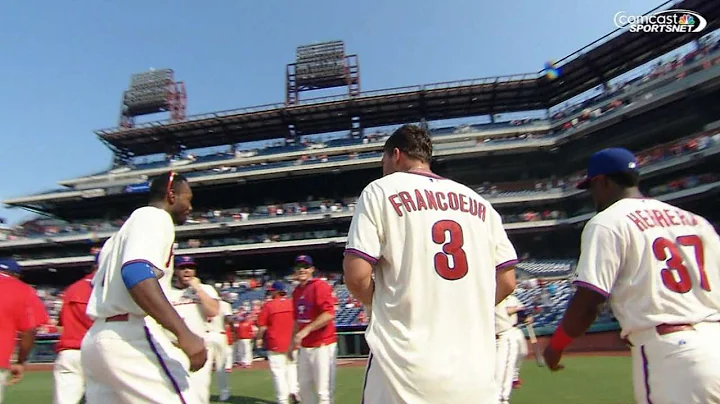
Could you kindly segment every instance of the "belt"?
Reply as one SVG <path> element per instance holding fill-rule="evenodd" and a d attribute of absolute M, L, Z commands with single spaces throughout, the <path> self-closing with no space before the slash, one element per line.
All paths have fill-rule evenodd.
<path fill-rule="evenodd" d="M 691 324 L 661 324 L 655 327 L 657 334 L 661 336 L 683 331 L 694 331 L 695 327 Z M 623 338 L 623 340 L 628 346 L 632 347 L 633 345 L 628 338 Z"/>
<path fill-rule="evenodd" d="M 121 314 L 105 318 L 105 322 L 127 322 L 129 318 L 129 314 L 125 313 L 127 314 Z"/>
<path fill-rule="evenodd" d="M 665 335 L 677 332 L 684 331 L 694 331 L 695 327 L 691 324 L 661 324 L 655 327 L 658 335 Z"/>

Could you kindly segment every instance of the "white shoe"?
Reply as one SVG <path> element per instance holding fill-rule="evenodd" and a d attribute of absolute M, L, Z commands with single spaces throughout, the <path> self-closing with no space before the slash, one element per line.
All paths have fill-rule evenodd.
<path fill-rule="evenodd" d="M 228 401 L 230 397 L 230 392 L 228 391 L 222 391 L 219 396 L 219 401 Z"/>

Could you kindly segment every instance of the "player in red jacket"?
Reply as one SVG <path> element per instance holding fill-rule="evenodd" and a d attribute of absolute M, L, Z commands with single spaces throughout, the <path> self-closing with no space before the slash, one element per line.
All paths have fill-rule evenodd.
<path fill-rule="evenodd" d="M 56 347 L 58 354 L 54 366 L 53 374 L 54 378 L 54 404 L 78 404 L 85 393 L 85 379 L 81 361 L 80 346 L 87 331 L 93 323 L 86 313 L 87 304 L 92 291 L 91 280 L 97 268 L 99 257 L 99 250 L 95 254 L 95 260 L 88 274 L 68 287 L 64 292 L 59 324 L 62 328 L 62 333 Z"/>
<path fill-rule="evenodd" d="M 295 261 L 295 275 L 299 284 L 293 292 L 293 298 L 295 322 L 293 333 L 293 341 L 287 355 L 293 356 L 293 350 L 299 347 L 298 364 L 299 383 L 301 399 L 308 402 L 316 402 L 320 404 L 331 404 L 334 391 L 337 347 L 337 339 L 334 321 L 335 311 L 332 295 L 332 286 L 323 280 L 312 277 L 315 270 L 312 258 L 306 255 L 299 255 Z"/>
<path fill-rule="evenodd" d="M 253 323 L 249 314 L 243 317 L 237 327 L 237 331 L 236 335 L 238 343 L 238 355 L 240 359 L 240 367 L 247 368 L 251 367 L 253 358 L 253 350 L 252 341 L 254 337 Z"/>
<path fill-rule="evenodd" d="M 21 268 L 13 259 L 0 260 L 0 404 L 3 400 L 5 385 L 11 385 L 20 381 L 23 376 L 26 362 L 34 343 L 36 328 L 40 325 L 48 322 L 48 315 L 34 288 L 19 280 Z M 15 363 L 11 363 L 11 358 L 16 345 L 15 340 L 19 335 L 19 349 Z"/>
<path fill-rule="evenodd" d="M 297 368 L 296 355 L 288 356 L 287 353 L 290 347 L 294 322 L 293 312 L 294 310 L 292 300 L 288 299 L 285 284 L 278 280 L 271 285 L 270 293 L 271 299 L 263 307 L 258 318 L 259 331 L 257 337 L 258 346 L 261 346 L 265 337 L 269 363 L 276 392 L 276 403 L 285 404 L 298 401 L 299 391 L 297 379 Z"/>

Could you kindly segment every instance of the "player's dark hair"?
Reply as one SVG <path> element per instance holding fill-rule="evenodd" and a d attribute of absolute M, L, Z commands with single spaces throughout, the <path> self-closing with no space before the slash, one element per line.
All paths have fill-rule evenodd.
<path fill-rule="evenodd" d="M 605 175 L 608 179 L 623 187 L 627 188 L 638 187 L 640 181 L 640 177 L 639 172 L 635 171 L 629 171 L 627 172 L 616 173 Z"/>
<path fill-rule="evenodd" d="M 401 127 L 394 132 L 387 140 L 384 146 L 384 153 L 392 153 L 393 149 L 398 148 L 400 152 L 404 153 L 409 157 L 427 163 L 431 162 L 433 147 L 429 131 L 420 127 L 420 126 L 408 124 Z"/>
<path fill-rule="evenodd" d="M 169 189 L 177 190 L 178 186 L 183 183 L 187 182 L 187 178 L 183 175 L 172 172 L 167 172 L 151 179 L 149 195 L 151 202 L 161 201 L 165 199 Z"/>

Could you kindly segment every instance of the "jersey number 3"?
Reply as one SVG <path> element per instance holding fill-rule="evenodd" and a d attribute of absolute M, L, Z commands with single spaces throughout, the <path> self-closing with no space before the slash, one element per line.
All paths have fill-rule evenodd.
<path fill-rule="evenodd" d="M 678 236 L 675 242 L 665 238 L 657 238 L 653 243 L 652 248 L 655 258 L 666 263 L 667 267 L 661 270 L 661 277 L 664 285 L 672 291 L 680 293 L 688 293 L 692 288 L 692 278 L 680 251 L 680 247 L 692 247 L 694 250 L 695 260 L 699 273 L 699 279 L 700 287 L 707 292 L 711 290 L 704 267 L 704 252 L 701 239 L 695 235 Z"/>
<path fill-rule="evenodd" d="M 434 254 L 434 266 L 437 273 L 443 278 L 447 280 L 459 280 L 468 274 L 468 262 L 466 254 L 463 249 L 464 239 L 462 228 L 457 222 L 450 220 L 442 220 L 435 223 L 432 227 L 432 238 L 433 242 L 442 246 L 442 252 Z"/>

